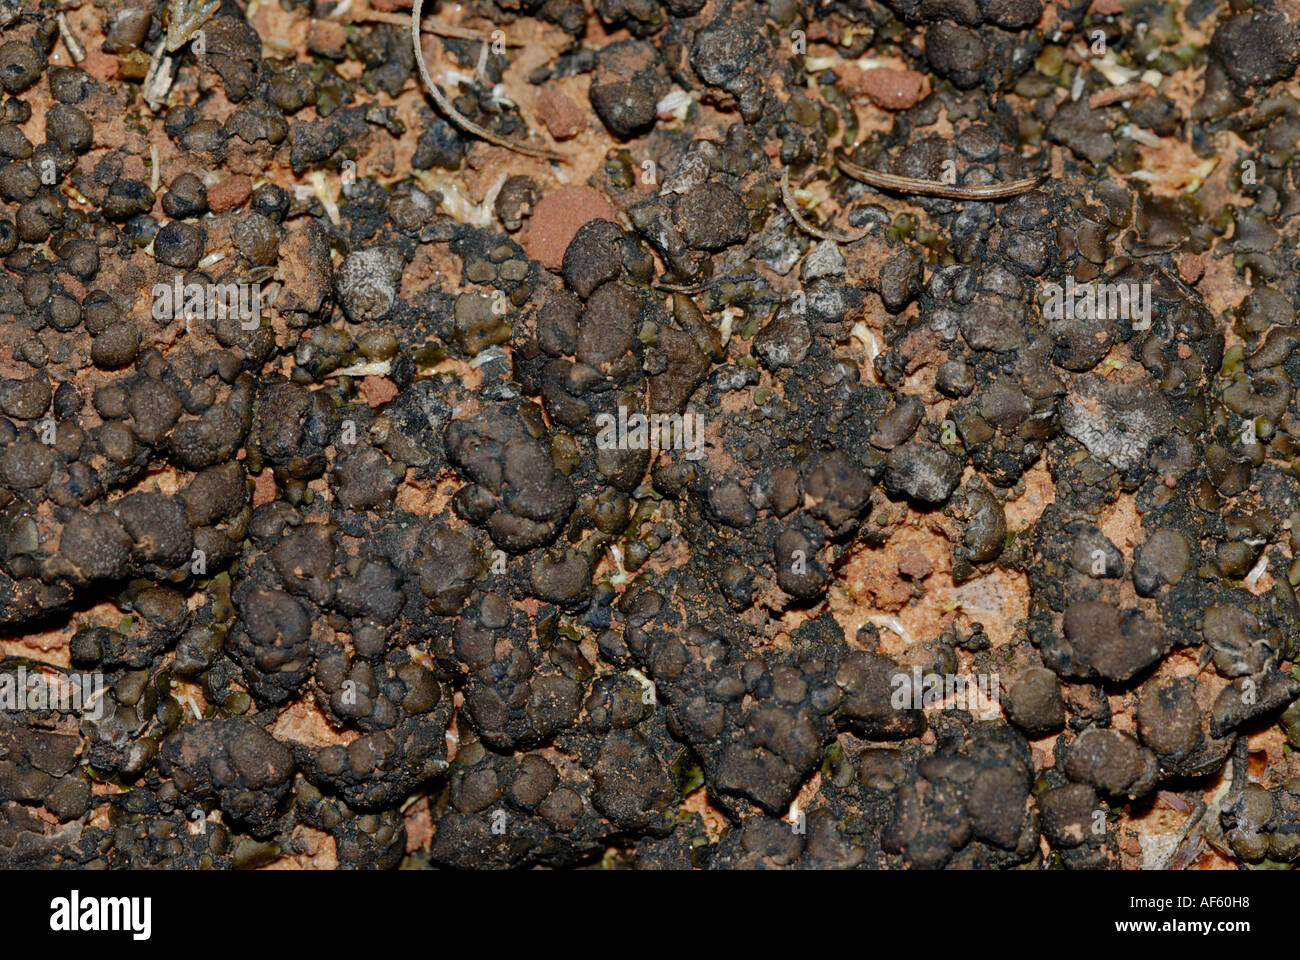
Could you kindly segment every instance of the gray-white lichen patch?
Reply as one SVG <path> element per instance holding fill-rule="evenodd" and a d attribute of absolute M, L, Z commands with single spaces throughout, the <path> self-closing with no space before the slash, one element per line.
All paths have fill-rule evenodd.
<path fill-rule="evenodd" d="M 1168 435 L 1173 430 L 1174 418 L 1168 402 L 1155 383 L 1147 379 L 1129 384 L 1114 384 L 1095 374 L 1086 374 L 1073 383 L 1062 407 L 1061 423 L 1065 431 L 1081 443 L 1095 456 L 1122 471 L 1131 469 L 1141 463 L 1150 445 Z"/>
<path fill-rule="evenodd" d="M 355 321 L 377 320 L 387 315 L 395 302 L 403 264 L 401 256 L 394 250 L 386 248 L 370 248 L 352 252 L 340 264 L 336 272 L 336 285 L 341 305 L 349 318 Z"/>

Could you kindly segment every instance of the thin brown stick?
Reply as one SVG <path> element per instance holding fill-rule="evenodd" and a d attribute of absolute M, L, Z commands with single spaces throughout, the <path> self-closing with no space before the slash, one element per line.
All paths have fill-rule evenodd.
<path fill-rule="evenodd" d="M 1089 109 L 1096 109 L 1127 100 L 1135 99 L 1140 96 L 1148 96 L 1153 95 L 1157 92 L 1151 85 L 1139 81 L 1108 89 L 1099 91 L 1091 95 L 1088 100 Z"/>
<path fill-rule="evenodd" d="M 1188 868 L 1199 856 L 1204 846 L 1206 804 L 1198 799 L 1193 810 L 1185 821 L 1181 834 L 1174 850 L 1162 866 L 1162 870 L 1183 870 Z"/>
<path fill-rule="evenodd" d="M 59 31 L 68 52 L 74 63 L 81 63 L 87 55 L 84 47 L 68 23 L 65 13 L 60 11 L 56 18 Z"/>
<path fill-rule="evenodd" d="M 746 274 L 732 274 L 720 277 L 716 277 L 694 284 L 676 284 L 659 280 L 655 280 L 651 285 L 656 289 L 668 292 L 695 295 L 717 287 L 725 283 L 737 283 L 758 280 L 759 276 L 753 272 Z"/>
<path fill-rule="evenodd" d="M 479 42 L 491 43 L 493 38 L 483 31 L 470 28 L 439 23 L 435 18 L 429 17 L 421 23 L 421 30 L 440 36 Z M 341 22 L 356 23 L 384 23 L 396 26 L 407 26 L 409 21 L 406 15 L 401 13 L 373 10 L 369 7 L 358 10 L 348 11 L 339 18 Z M 507 47 L 521 47 L 525 45 L 522 41 L 512 40 L 507 37 L 504 42 Z"/>
<path fill-rule="evenodd" d="M 427 68 L 420 42 L 422 0 L 413 0 L 410 24 L 414 53 L 419 74 L 438 108 L 456 125 L 464 131 L 496 145 L 523 154 L 544 159 L 563 160 L 564 156 L 554 151 L 516 142 L 493 133 L 461 114 L 435 84 Z"/>
<path fill-rule="evenodd" d="M 1026 178 L 999 184 L 981 185 L 961 185 L 918 179 L 879 172 L 856 164 L 838 157 L 835 162 L 841 171 L 851 177 L 879 189 L 909 194 L 929 195 L 961 200 L 993 200 L 1010 198 L 1036 188 L 1041 181 L 1041 177 Z"/>
<path fill-rule="evenodd" d="M 853 235 L 843 234 L 825 230 L 816 226 L 805 220 L 798 210 L 796 202 L 790 189 L 788 169 L 783 168 L 781 180 L 781 193 L 784 204 L 797 225 L 806 232 L 820 239 L 841 243 L 852 243 L 865 237 L 870 231 L 870 227 L 862 228 L 860 232 Z"/>
<path fill-rule="evenodd" d="M 143 99 L 152 111 L 156 111 L 159 105 L 166 96 L 172 82 L 170 75 L 171 58 L 164 56 L 166 37 L 162 36 L 150 57 L 148 68 L 141 89 Z M 159 70 L 166 70 L 167 74 L 160 83 Z"/>

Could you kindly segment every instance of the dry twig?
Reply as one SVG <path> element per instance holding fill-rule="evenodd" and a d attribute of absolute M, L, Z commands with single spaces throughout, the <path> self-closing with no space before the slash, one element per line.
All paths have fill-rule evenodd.
<path fill-rule="evenodd" d="M 1009 198 L 1036 188 L 1041 181 L 1041 177 L 1026 178 L 999 184 L 979 185 L 960 185 L 919 179 L 884 173 L 867 168 L 838 157 L 836 163 L 840 170 L 852 178 L 877 188 L 907 194 L 915 194 L 944 197 L 952 199 L 985 201 Z"/>
<path fill-rule="evenodd" d="M 56 19 L 60 35 L 69 54 L 74 63 L 80 63 L 86 58 L 86 51 L 68 23 L 65 12 L 58 12 Z"/>
<path fill-rule="evenodd" d="M 422 0 L 414 0 L 410 20 L 410 26 L 416 63 L 420 76 L 439 109 L 454 123 L 464 131 L 496 145 L 519 153 L 544 159 L 563 160 L 564 156 L 554 151 L 516 142 L 500 136 L 488 130 L 461 114 L 435 84 L 428 70 L 420 42 Z"/>
<path fill-rule="evenodd" d="M 1149 84 L 1139 81 L 1093 93 L 1088 100 L 1089 109 L 1096 109 L 1127 100 L 1136 99 L 1137 97 L 1154 95 L 1157 91 Z"/>
<path fill-rule="evenodd" d="M 828 240 L 839 243 L 851 243 L 859 240 L 870 232 L 870 227 L 863 228 L 855 234 L 842 234 L 830 231 L 817 227 L 806 220 L 798 210 L 797 205 L 789 186 L 789 175 L 787 169 L 783 169 L 781 180 L 781 193 L 784 204 L 797 225 L 806 232 L 819 239 Z"/>

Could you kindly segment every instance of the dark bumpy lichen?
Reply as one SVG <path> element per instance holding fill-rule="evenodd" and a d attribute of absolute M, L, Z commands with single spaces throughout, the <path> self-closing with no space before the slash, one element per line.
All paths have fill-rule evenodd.
<path fill-rule="evenodd" d="M 1123 819 L 1164 790 L 1208 807 L 1174 865 L 1202 853 L 1271 866 L 1300 859 L 1300 779 L 1291 748 L 1300 747 L 1300 508 L 1295 196 L 1300 30 L 1281 3 L 1235 3 L 1215 16 L 1156 2 L 1111 15 L 1020 0 L 705 5 L 697 0 L 552 0 L 482 8 L 509 37 L 424 36 L 460 89 L 413 100 L 416 53 L 404 26 L 372 10 L 312 20 L 305 57 L 289 58 L 229 3 L 104 11 L 95 54 L 118 65 L 57 66 L 55 25 L 30 2 L 2 4 L 0 162 L 0 686 L 29 674 L 46 690 L 85 672 L 105 681 L 90 705 L 0 701 L 0 866 L 246 869 L 285 859 L 352 869 L 505 867 L 1103 869 L 1142 865 Z M 522 143 L 530 127 L 507 89 L 517 22 L 534 16 L 574 39 L 527 76 L 540 95 L 519 98 L 575 162 L 551 168 L 487 146 Z M 1134 290 L 1123 310 L 1062 308 L 1052 297 L 1102 283 Z M 989 710 L 928 686 L 959 674 L 1001 681 Z M 251 315 L 202 292 L 255 285 L 265 298 Z M 1205 49 L 1187 44 L 1178 20 L 1204 27 Z M 1166 139 L 1179 144 L 1178 164 L 1150 162 Z M 863 71 L 878 56 L 907 70 Z"/>

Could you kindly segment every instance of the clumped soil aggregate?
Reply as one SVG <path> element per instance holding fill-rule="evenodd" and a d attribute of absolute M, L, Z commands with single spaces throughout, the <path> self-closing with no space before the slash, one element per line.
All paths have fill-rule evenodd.
<path fill-rule="evenodd" d="M 103 675 L 94 710 L 0 701 L 0 868 L 666 868 L 1291 869 L 1300 857 L 1300 398 L 1300 85 L 1300 3 L 1139 0 L 503 0 L 425 7 L 419 44 L 447 112 L 420 79 L 407 0 L 0 1 L 0 677 Z M 602 425 L 622 412 L 699 418 L 696 447 L 602 442 Z M 1059 315 L 1050 293 L 1073 284 L 1135 285 L 1150 308 Z M 253 320 L 209 291 L 255 288 L 263 303 Z M 952 679 L 992 681 L 992 698 L 974 701 Z"/>

